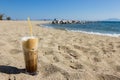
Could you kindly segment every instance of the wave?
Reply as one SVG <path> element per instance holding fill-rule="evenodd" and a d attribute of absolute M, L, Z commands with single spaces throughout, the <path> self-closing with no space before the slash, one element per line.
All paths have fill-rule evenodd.
<path fill-rule="evenodd" d="M 118 37 L 120 37 L 120 34 L 112 33 L 114 34 L 110 33 L 106 33 L 94 32 L 90 32 L 77 30 L 70 30 L 66 29 L 67 31 L 78 32 L 90 34 L 100 35 L 105 36 Z"/>

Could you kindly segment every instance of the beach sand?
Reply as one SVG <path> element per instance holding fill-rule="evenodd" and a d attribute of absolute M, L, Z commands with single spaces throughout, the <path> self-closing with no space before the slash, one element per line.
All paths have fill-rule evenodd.
<path fill-rule="evenodd" d="M 29 29 L 27 21 L 0 21 L 0 80 L 120 80 L 120 37 L 112 37 L 96 35 L 73 32 L 68 31 L 49 28 L 44 28 L 46 27 L 39 26 L 39 24 L 48 23 L 50 22 L 46 21 L 32 21 L 34 35 L 38 37 L 39 38 L 38 55 L 38 75 L 33 76 L 28 74 L 24 73 L 25 66 L 24 61 L 24 57 L 21 42 L 21 38 L 25 36 L 29 36 Z"/>

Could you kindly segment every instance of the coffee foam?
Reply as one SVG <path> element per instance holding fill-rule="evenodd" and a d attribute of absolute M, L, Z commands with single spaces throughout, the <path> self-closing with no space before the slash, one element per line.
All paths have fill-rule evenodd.
<path fill-rule="evenodd" d="M 27 41 L 29 39 L 35 39 L 37 37 L 33 36 L 30 36 L 32 37 L 24 37 L 23 36 L 22 41 Z"/>

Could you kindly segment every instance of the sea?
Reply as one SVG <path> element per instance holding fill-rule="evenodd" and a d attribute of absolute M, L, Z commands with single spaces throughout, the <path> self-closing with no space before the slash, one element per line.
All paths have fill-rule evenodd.
<path fill-rule="evenodd" d="M 45 27 L 59 29 L 70 31 L 77 32 L 87 33 L 90 34 L 103 35 L 107 36 L 120 37 L 120 21 L 99 21 L 95 22 L 91 22 L 82 24 L 44 24 Z"/>

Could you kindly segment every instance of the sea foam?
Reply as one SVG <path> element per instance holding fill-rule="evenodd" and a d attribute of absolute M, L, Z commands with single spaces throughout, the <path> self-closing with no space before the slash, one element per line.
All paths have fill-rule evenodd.
<path fill-rule="evenodd" d="M 105 36 L 118 37 L 120 37 L 120 34 L 117 34 L 113 33 L 115 34 L 106 33 L 94 32 L 90 32 L 77 30 L 68 30 L 66 31 L 78 32 L 90 34 L 100 35 Z"/>

